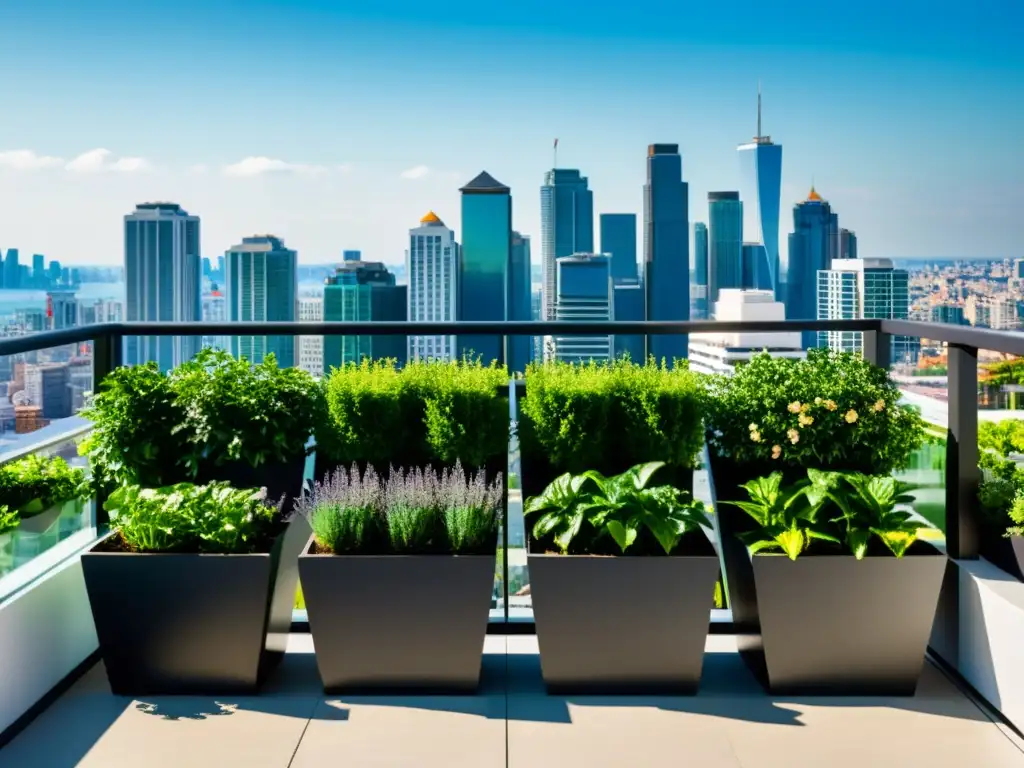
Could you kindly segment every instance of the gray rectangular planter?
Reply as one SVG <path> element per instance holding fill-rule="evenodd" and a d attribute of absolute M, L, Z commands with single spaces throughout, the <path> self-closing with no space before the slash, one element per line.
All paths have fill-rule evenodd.
<path fill-rule="evenodd" d="M 756 666 L 766 672 L 768 688 L 774 693 L 789 695 L 823 694 L 913 696 L 923 665 L 946 566 L 946 556 L 925 542 L 919 542 L 902 560 L 889 556 L 866 557 L 858 562 L 853 556 L 805 555 L 794 561 L 783 555 L 754 555 L 752 561 L 761 631 L 761 648 L 754 635 L 740 648 Z"/>
<path fill-rule="evenodd" d="M 285 650 L 297 587 L 297 557 L 309 533 L 308 523 L 298 517 L 277 537 L 271 552 L 239 555 L 104 552 L 102 547 L 115 533 L 108 534 L 82 556 L 82 566 L 100 647 L 112 691 L 119 695 L 182 694 L 213 695 L 253 692 Z"/>
<path fill-rule="evenodd" d="M 697 556 L 584 556 L 528 553 L 528 568 L 543 678 L 549 692 L 562 694 L 695 693 L 699 686 L 719 564 L 715 551 L 703 533 L 692 533 Z"/>
<path fill-rule="evenodd" d="M 1024 537 L 1019 536 L 1005 537 L 1003 528 L 992 531 L 982 531 L 979 540 L 979 554 L 990 562 L 1017 579 L 1024 581 Z"/>
<path fill-rule="evenodd" d="M 312 537 L 299 560 L 300 579 L 321 678 L 327 693 L 349 693 L 390 691 L 441 692 L 473 692 L 478 688 L 496 566 L 496 555 L 346 556 L 314 554 Z"/>

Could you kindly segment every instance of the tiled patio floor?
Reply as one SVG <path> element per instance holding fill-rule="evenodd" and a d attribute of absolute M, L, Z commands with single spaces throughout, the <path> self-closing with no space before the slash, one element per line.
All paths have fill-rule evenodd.
<path fill-rule="evenodd" d="M 234 767 L 380 766 L 466 768 L 572 766 L 581 767 L 813 768 L 962 767 L 1024 767 L 1024 749 L 1014 733 L 991 719 L 936 668 L 928 663 L 916 698 L 774 699 L 764 694 L 737 655 L 732 637 L 709 637 L 702 690 L 696 697 L 549 697 L 542 691 L 535 637 L 489 637 L 485 648 L 484 685 L 480 695 L 468 697 L 323 697 L 308 635 L 295 635 L 287 659 L 262 696 L 222 699 L 167 697 L 141 702 L 110 695 L 102 665 L 98 665 L 0 753 L 0 766 L 14 768 L 87 766 L 91 768 Z"/>

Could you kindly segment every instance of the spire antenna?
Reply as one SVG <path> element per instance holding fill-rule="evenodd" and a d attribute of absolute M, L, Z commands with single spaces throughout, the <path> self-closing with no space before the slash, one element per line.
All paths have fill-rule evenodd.
<path fill-rule="evenodd" d="M 757 137 L 762 138 L 762 105 L 761 86 L 761 82 L 759 78 L 758 85 L 757 116 Z"/>

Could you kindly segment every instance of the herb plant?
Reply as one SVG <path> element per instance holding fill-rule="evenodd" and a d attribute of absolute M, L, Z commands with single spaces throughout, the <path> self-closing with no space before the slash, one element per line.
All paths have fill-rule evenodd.
<path fill-rule="evenodd" d="M 536 541 L 552 540 L 562 553 L 578 552 L 592 554 L 599 550 L 603 539 L 610 538 L 623 555 L 636 544 L 644 532 L 652 538 L 666 556 L 672 554 L 685 534 L 711 525 L 702 503 L 690 498 L 689 494 L 669 486 L 648 487 L 651 477 L 663 466 L 664 462 L 653 462 L 632 467 L 618 476 L 606 477 L 593 470 L 576 476 L 566 473 L 550 484 L 541 495 L 529 499 L 524 510 L 526 516 L 539 516 L 533 525 L 532 534 Z"/>
<path fill-rule="evenodd" d="M 863 559 L 873 537 L 877 537 L 897 558 L 903 557 L 907 550 L 917 539 L 920 522 L 914 522 L 912 514 L 895 507 L 910 504 L 915 498 L 905 493 L 905 485 L 891 476 L 869 476 L 857 473 L 823 473 L 808 470 L 813 485 L 823 488 L 826 495 L 842 512 L 841 522 L 845 529 L 845 542 L 858 560 Z"/>
<path fill-rule="evenodd" d="M 70 467 L 63 458 L 55 456 L 44 456 L 33 454 L 0 466 L 0 495 L 5 505 L 21 519 L 31 518 L 60 503 L 89 495 L 85 485 L 86 476 L 83 469 Z"/>
<path fill-rule="evenodd" d="M 338 467 L 297 503 L 296 510 L 307 518 L 315 538 L 319 545 L 336 554 L 350 554 L 355 553 L 372 554 L 386 551 L 386 528 L 383 516 L 383 502 L 380 479 L 371 466 L 362 474 L 354 463 L 350 470 Z"/>
<path fill-rule="evenodd" d="M 1024 494 L 1019 494 L 1015 499 L 1010 509 L 1009 514 L 1010 518 L 1014 524 L 1007 529 L 1006 533 L 1006 537 L 1011 537 L 1024 536 Z"/>
<path fill-rule="evenodd" d="M 17 528 L 20 522 L 18 514 L 16 510 L 10 510 L 7 505 L 0 505 L 0 535 L 7 533 Z"/>
<path fill-rule="evenodd" d="M 778 469 L 791 476 L 809 466 L 824 470 L 860 472 L 871 475 L 885 475 L 907 466 L 910 456 L 924 441 L 923 420 L 914 408 L 900 404 L 901 393 L 886 371 L 853 354 L 821 349 L 809 350 L 805 360 L 774 357 L 767 353 L 754 356 L 749 363 L 739 366 L 731 377 L 712 376 L 707 418 L 709 446 L 715 454 L 738 464 L 760 469 Z"/>
<path fill-rule="evenodd" d="M 226 483 L 212 483 L 202 486 L 182 483 L 163 488 L 145 488 L 137 485 L 123 486 L 114 491 L 105 504 L 122 547 L 133 552 L 190 552 L 224 554 L 241 554 L 269 551 L 273 538 L 283 525 L 280 506 L 268 503 L 264 490 L 235 489 Z"/>

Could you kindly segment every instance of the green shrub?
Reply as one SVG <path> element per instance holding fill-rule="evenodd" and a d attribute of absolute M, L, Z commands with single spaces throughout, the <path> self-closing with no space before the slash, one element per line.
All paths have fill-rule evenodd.
<path fill-rule="evenodd" d="M 17 512 L 9 509 L 7 505 L 0 505 L 0 535 L 10 532 L 18 527 L 20 520 Z"/>
<path fill-rule="evenodd" d="M 458 361 L 412 362 L 399 370 L 394 361 L 365 361 L 334 368 L 323 384 L 328 417 L 317 431 L 318 448 L 335 464 L 366 463 L 381 469 L 392 463 L 405 466 L 452 465 L 457 461 L 468 467 L 483 467 L 489 460 L 507 454 L 509 434 L 508 400 L 498 390 L 509 382 L 507 370 L 495 364 L 485 366 L 470 360 Z"/>
<path fill-rule="evenodd" d="M 1014 524 L 1007 529 L 1006 534 L 1007 537 L 1014 536 L 1024 536 L 1024 494 L 1018 494 L 1013 503 L 1009 511 L 1009 515 Z"/>
<path fill-rule="evenodd" d="M 712 377 L 707 417 L 709 447 L 717 454 L 738 464 L 759 467 L 770 465 L 789 472 L 811 468 L 860 472 L 871 475 L 884 475 L 906 467 L 913 452 L 924 442 L 924 424 L 914 407 L 899 404 L 901 393 L 886 371 L 856 355 L 815 348 L 802 360 L 774 357 L 767 353 L 756 355 L 749 363 L 739 366 L 733 375 Z"/>
<path fill-rule="evenodd" d="M 699 377 L 682 364 L 670 370 L 651 361 L 644 365 L 636 365 L 624 359 L 606 363 L 573 364 L 556 362 L 530 364 L 526 372 L 526 396 L 519 404 L 521 416 L 519 431 L 524 456 L 532 454 L 546 457 L 557 472 L 581 473 L 591 468 L 607 474 L 617 474 L 634 465 L 659 460 L 673 467 L 694 467 L 703 445 L 702 415 L 703 395 Z"/>
<path fill-rule="evenodd" d="M 183 483 L 157 489 L 136 486 L 122 486 L 112 493 L 105 505 L 122 548 L 134 552 L 167 552 L 237 554 L 269 551 L 273 539 L 283 525 L 280 505 L 269 504 L 263 491 L 231 488 L 227 483 L 212 483 L 202 486 Z"/>
<path fill-rule="evenodd" d="M 63 458 L 56 456 L 29 455 L 23 458 L 0 465 L 0 496 L 5 506 L 20 519 L 30 518 L 47 510 L 60 503 L 89 495 L 85 484 L 86 476 L 83 469 L 70 467 Z"/>

